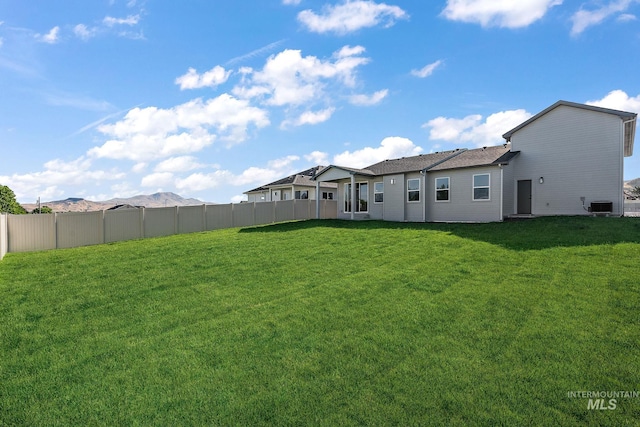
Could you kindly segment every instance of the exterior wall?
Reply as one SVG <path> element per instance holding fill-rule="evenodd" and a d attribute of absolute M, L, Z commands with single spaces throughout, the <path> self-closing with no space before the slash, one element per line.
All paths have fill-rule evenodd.
<path fill-rule="evenodd" d="M 515 208 L 515 186 L 514 171 L 513 162 L 508 165 L 504 165 L 502 168 L 503 173 L 502 178 L 502 183 L 503 189 L 502 193 L 503 199 L 503 218 L 510 216 L 516 213 Z"/>
<path fill-rule="evenodd" d="M 532 215 L 579 215 L 588 213 L 583 207 L 581 197 L 585 198 L 585 208 L 593 201 L 613 201 L 613 215 L 623 214 L 623 196 L 622 192 L 623 168 L 623 159 L 622 122 L 618 116 L 566 106 L 559 106 L 513 134 L 511 138 L 512 150 L 521 152 L 512 162 L 513 168 L 513 210 L 517 212 L 517 187 L 515 183 L 519 180 L 532 180 Z M 539 177 L 544 177 L 544 184 L 539 183 Z"/>
<path fill-rule="evenodd" d="M 405 187 L 402 197 L 405 205 L 405 220 L 411 222 L 421 222 L 425 221 L 425 184 L 424 175 L 417 173 L 409 173 L 405 175 L 404 183 Z M 408 179 L 420 179 L 420 202 L 409 202 L 407 193 L 408 187 Z"/>
<path fill-rule="evenodd" d="M 500 213 L 500 206 L 502 202 L 500 190 L 500 167 L 480 167 L 429 172 L 427 176 L 427 194 L 429 205 L 427 212 L 428 221 L 441 222 L 489 222 L 502 220 Z M 490 183 L 489 200 L 473 201 L 473 174 L 490 174 Z M 449 177 L 449 201 L 436 201 L 435 178 Z"/>
<path fill-rule="evenodd" d="M 384 193 L 383 216 L 384 220 L 400 222 L 405 221 L 405 206 L 406 192 L 405 190 L 406 182 L 404 174 L 398 174 L 394 175 L 388 175 L 383 177 L 384 187 Z"/>

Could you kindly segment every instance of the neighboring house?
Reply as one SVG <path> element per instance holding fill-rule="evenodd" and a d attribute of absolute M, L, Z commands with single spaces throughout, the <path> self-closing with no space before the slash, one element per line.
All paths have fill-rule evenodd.
<path fill-rule="evenodd" d="M 623 180 L 623 157 L 632 155 L 635 132 L 636 114 L 563 101 L 559 101 L 503 135 L 508 144 L 469 150 L 463 149 L 383 161 L 362 169 L 332 165 L 317 172 L 313 178 L 320 187 L 330 182 L 338 185 L 338 219 L 380 219 L 392 221 L 461 221 L 476 222 L 499 221 L 514 215 L 571 215 L 590 214 L 591 210 L 620 216 L 624 211 Z"/>
<path fill-rule="evenodd" d="M 316 166 L 251 190 L 244 192 L 248 197 L 248 202 L 263 202 L 298 199 L 305 199 L 316 200 L 316 191 L 320 194 L 319 199 L 332 200 L 336 199 L 337 188 L 337 184 L 333 183 L 323 183 L 318 190 L 317 189 L 316 182 L 312 180 L 317 171 L 323 169 L 325 166 Z"/>

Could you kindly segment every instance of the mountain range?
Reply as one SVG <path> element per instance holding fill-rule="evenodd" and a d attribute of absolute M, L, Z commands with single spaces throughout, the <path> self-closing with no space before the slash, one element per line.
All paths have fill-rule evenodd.
<path fill-rule="evenodd" d="M 41 202 L 41 206 L 47 206 L 55 212 L 80 212 L 106 210 L 118 205 L 142 206 L 149 208 L 155 207 L 178 206 L 201 205 L 206 203 L 195 198 L 184 198 L 177 194 L 170 192 L 160 192 L 149 195 L 139 195 L 128 198 L 115 198 L 103 201 L 92 201 L 81 198 L 68 198 L 64 200 Z M 21 204 L 29 213 L 39 206 L 35 204 Z"/>

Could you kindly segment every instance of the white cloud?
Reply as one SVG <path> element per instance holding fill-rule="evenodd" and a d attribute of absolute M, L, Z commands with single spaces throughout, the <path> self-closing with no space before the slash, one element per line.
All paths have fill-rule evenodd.
<path fill-rule="evenodd" d="M 370 59 L 360 56 L 365 50 L 360 46 L 345 46 L 333 54 L 334 61 L 328 60 L 321 60 L 314 56 L 302 57 L 300 50 L 285 50 L 268 59 L 263 69 L 259 71 L 244 69 L 244 81 L 234 89 L 234 94 L 245 97 L 263 96 L 267 98 L 265 102 L 269 105 L 280 106 L 290 105 L 297 106 L 313 101 L 314 102 L 323 97 L 326 85 L 331 82 L 339 82 L 349 87 L 355 86 L 355 75 L 357 67 L 368 63 Z"/>
<path fill-rule="evenodd" d="M 139 15 L 130 15 L 125 18 L 115 18 L 110 16 L 106 16 L 103 20 L 103 24 L 109 27 L 112 27 L 116 25 L 127 25 L 132 26 L 138 24 L 140 17 Z"/>
<path fill-rule="evenodd" d="M 587 101 L 586 104 L 606 108 L 629 112 L 640 113 L 640 94 L 635 97 L 631 97 L 621 90 L 614 90 L 610 92 L 603 98 L 599 100 L 595 100 Z"/>
<path fill-rule="evenodd" d="M 258 167 L 252 166 L 237 174 L 227 170 L 219 170 L 209 173 L 204 173 L 200 172 L 191 174 L 185 178 L 179 178 L 175 179 L 175 187 L 181 191 L 196 192 L 223 186 L 236 186 L 245 188 L 251 185 L 259 185 L 274 181 L 295 172 L 293 165 L 294 162 L 300 159 L 299 156 L 291 155 L 281 158 L 272 160 L 267 163 L 267 167 Z"/>
<path fill-rule="evenodd" d="M 433 73 L 439 66 L 443 64 L 443 60 L 438 60 L 418 70 L 415 69 L 411 71 L 411 75 L 421 78 L 425 78 L 433 74 Z"/>
<path fill-rule="evenodd" d="M 314 164 L 315 165 L 325 165 L 325 166 L 329 164 L 329 154 L 325 152 L 317 151 L 313 151 L 312 153 L 305 155 L 304 154 L 304 159 Z"/>
<path fill-rule="evenodd" d="M 157 172 L 148 175 L 142 178 L 141 182 L 141 186 L 145 187 L 149 187 L 158 188 L 171 185 L 173 182 L 174 175 L 169 172 Z"/>
<path fill-rule="evenodd" d="M 291 126 L 315 125 L 329 120 L 335 111 L 335 108 L 331 107 L 318 111 L 306 111 L 302 113 L 299 117 L 294 120 L 287 120 L 283 121 L 280 127 L 283 129 L 285 129 Z"/>
<path fill-rule="evenodd" d="M 370 95 L 360 94 L 353 95 L 349 97 L 349 102 L 354 105 L 361 106 L 370 106 L 379 104 L 388 94 L 388 90 L 384 89 L 376 92 Z"/>
<path fill-rule="evenodd" d="M 90 28 L 83 24 L 78 24 L 74 27 L 73 31 L 76 36 L 83 40 L 87 40 L 97 35 L 98 31 L 94 26 L 94 28 Z"/>
<path fill-rule="evenodd" d="M 124 118 L 116 123 L 98 126 L 97 130 L 112 138 L 101 146 L 93 148 L 87 153 L 92 156 L 119 159 L 127 158 L 138 162 L 196 152 L 211 144 L 217 139 L 225 140 L 230 144 L 242 142 L 246 139 L 250 127 L 260 128 L 269 125 L 269 120 L 265 111 L 249 105 L 248 101 L 236 99 L 226 93 L 215 98 L 204 101 L 199 98 L 169 109 L 162 109 L 157 107 L 137 108 L 130 110 Z"/>
<path fill-rule="evenodd" d="M 633 1 L 634 0 L 618 0 L 614 1 L 611 1 L 599 8 L 592 10 L 581 9 L 574 14 L 571 19 L 573 23 L 571 35 L 575 36 L 581 33 L 589 27 L 600 23 L 610 16 L 614 14 L 626 11 Z"/>
<path fill-rule="evenodd" d="M 507 1 L 485 0 L 448 0 L 446 8 L 443 10 L 442 15 L 449 20 L 471 23 L 477 23 L 484 27 L 496 27 L 514 28 L 525 27 L 540 19 L 553 7 L 562 4 L 563 0 L 529 0 Z"/>
<path fill-rule="evenodd" d="M 628 22 L 637 20 L 637 18 L 635 15 L 631 14 L 625 14 L 627 13 L 623 14 L 620 14 L 617 19 L 617 21 L 622 22 Z"/>
<path fill-rule="evenodd" d="M 401 137 L 387 137 L 381 141 L 380 146 L 375 148 L 371 147 L 367 147 L 352 152 L 346 151 L 335 156 L 332 164 L 360 168 L 388 159 L 410 156 L 414 156 L 419 154 L 424 150 L 420 147 L 415 145 L 411 140 Z"/>
<path fill-rule="evenodd" d="M 198 162 L 197 158 L 190 156 L 180 156 L 167 159 L 157 164 L 158 165 L 154 168 L 155 172 L 182 172 L 197 169 L 204 167 L 204 165 Z"/>
<path fill-rule="evenodd" d="M 60 28 L 59 26 L 54 26 L 48 33 L 44 35 L 36 34 L 36 37 L 39 41 L 50 44 L 54 44 L 58 42 L 59 38 L 59 34 Z"/>
<path fill-rule="evenodd" d="M 483 116 L 479 115 L 470 115 L 460 119 L 440 117 L 431 120 L 422 126 L 429 129 L 429 139 L 451 142 L 458 144 L 472 144 L 478 147 L 495 145 L 503 143 L 502 136 L 504 133 L 517 126 L 531 117 L 531 114 L 521 109 L 498 112 L 490 115 L 483 122 Z"/>
<path fill-rule="evenodd" d="M 200 75 L 194 68 L 189 68 L 186 74 L 176 78 L 175 83 L 180 85 L 180 90 L 189 89 L 194 89 L 206 87 L 210 87 L 214 88 L 219 85 L 226 82 L 231 74 L 231 70 L 227 71 L 222 66 L 215 66 L 214 68 Z"/>
<path fill-rule="evenodd" d="M 132 168 L 131 171 L 135 173 L 141 173 L 145 171 L 148 166 L 148 163 L 144 162 L 138 162 L 140 163 L 136 163 Z"/>
<path fill-rule="evenodd" d="M 58 159 L 50 160 L 44 164 L 44 170 L 37 172 L 7 176 L 0 176 L 0 182 L 12 188 L 16 194 L 17 198 L 22 200 L 29 199 L 35 199 L 40 196 L 45 199 L 62 195 L 62 191 L 57 188 L 61 186 L 73 186 L 86 185 L 90 183 L 98 183 L 110 180 L 119 180 L 124 178 L 125 174 L 117 171 L 93 170 L 91 159 L 82 156 L 75 160 L 69 162 Z"/>
<path fill-rule="evenodd" d="M 318 14 L 311 10 L 307 10 L 301 11 L 298 15 L 298 19 L 310 31 L 320 33 L 330 32 L 342 35 L 359 30 L 363 28 L 373 27 L 381 24 L 385 27 L 391 27 L 398 19 L 408 19 L 408 14 L 399 7 L 371 1 L 358 0 L 354 1 L 347 0 L 343 3 L 335 6 L 328 5 L 323 7 L 322 12 Z"/>

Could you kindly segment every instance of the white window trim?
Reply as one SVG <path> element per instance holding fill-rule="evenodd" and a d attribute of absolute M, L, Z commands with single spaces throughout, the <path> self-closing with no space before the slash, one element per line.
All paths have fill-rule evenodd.
<path fill-rule="evenodd" d="M 379 182 L 374 182 L 373 185 L 374 193 L 373 191 L 374 197 L 373 203 L 376 204 L 383 204 L 384 202 L 384 182 L 382 181 L 377 181 Z M 383 201 L 381 202 L 377 202 L 376 199 L 376 194 L 382 194 L 383 196 Z M 382 184 L 383 188 L 383 191 L 379 192 L 376 191 L 376 184 Z"/>
<path fill-rule="evenodd" d="M 367 188 L 367 210 L 365 211 L 353 211 L 353 213 L 358 214 L 363 213 L 367 213 L 369 212 L 368 208 L 370 204 L 368 186 Z M 359 185 L 364 184 L 370 185 L 371 184 L 367 181 L 359 181 L 355 183 L 355 188 L 359 187 Z M 343 198 L 344 196 L 346 200 L 346 190 L 347 186 L 350 186 L 351 184 L 349 181 L 348 183 L 344 183 Z M 352 213 L 351 209 L 350 211 L 346 210 L 346 206 L 347 204 L 345 199 L 343 202 L 345 207 L 344 213 Z M 356 203 L 360 203 L 357 197 L 356 199 Z M 351 208 L 353 209 L 353 205 Z M 352 191 L 354 191 L 353 188 Z"/>
<path fill-rule="evenodd" d="M 434 197 L 436 203 L 449 203 L 451 200 L 451 178 L 448 176 L 444 176 L 442 177 L 436 177 L 434 180 L 434 186 L 435 190 Z M 448 186 L 446 190 L 448 191 L 448 199 L 444 200 L 438 200 L 437 195 L 437 193 L 439 190 L 437 186 L 437 180 L 440 179 L 444 179 L 444 178 L 448 179 Z"/>
<path fill-rule="evenodd" d="M 421 203 L 422 201 L 421 181 L 423 181 L 419 178 L 408 178 L 406 182 L 407 186 L 406 189 L 406 199 L 407 203 Z M 418 191 L 419 198 L 417 201 L 413 201 L 409 200 L 409 192 L 411 192 L 412 191 Z M 418 189 L 416 190 L 410 190 L 409 187 L 409 181 L 413 181 L 412 180 L 418 181 Z"/>
<path fill-rule="evenodd" d="M 481 173 L 479 174 L 473 174 L 472 181 L 472 200 L 475 202 L 486 202 L 491 201 L 491 174 L 489 173 Z M 489 182 L 487 186 L 475 186 L 474 184 L 476 175 L 477 176 L 481 176 L 483 175 L 487 175 L 489 180 Z M 485 199 L 476 199 L 475 196 L 475 190 L 476 188 L 480 189 L 481 188 L 486 188 L 490 191 L 488 191 L 488 195 L 489 197 Z"/>

